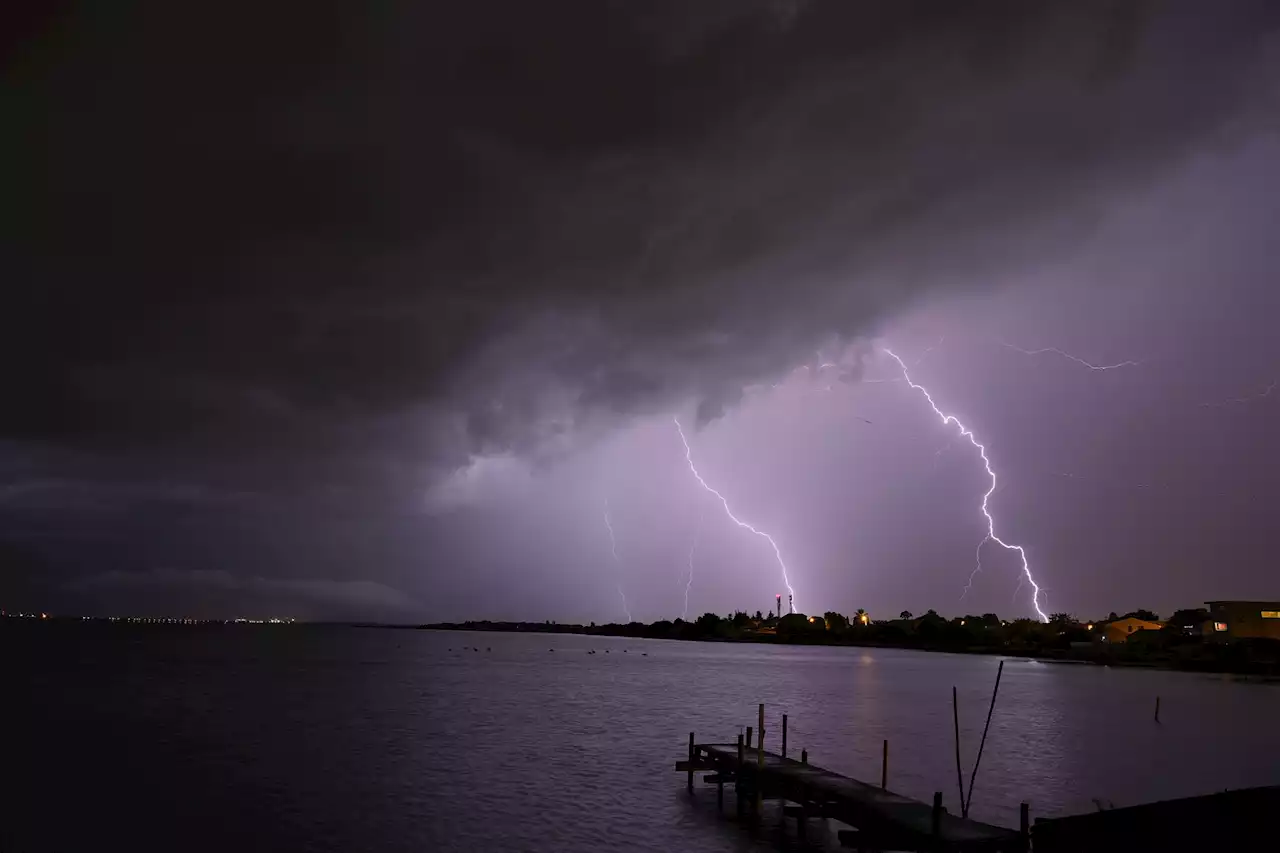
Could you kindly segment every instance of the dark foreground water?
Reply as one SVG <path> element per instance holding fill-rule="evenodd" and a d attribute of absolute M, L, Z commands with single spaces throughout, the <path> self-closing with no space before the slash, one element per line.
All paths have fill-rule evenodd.
<path fill-rule="evenodd" d="M 808 748 L 811 762 L 878 781 L 882 738 L 890 739 L 890 788 L 924 799 L 940 789 L 953 812 L 957 805 L 950 698 L 952 684 L 959 686 L 966 780 L 981 731 L 998 659 L 900 651 L 685 643 L 598 638 L 296 627 L 156 628 L 34 626 L 0 632 L 4 714 L 0 851 L 157 850 L 582 851 L 615 850 L 749 851 L 802 846 L 770 816 L 757 829 L 715 817 L 715 788 L 701 788 L 691 803 L 672 764 L 685 753 L 688 732 L 732 741 L 764 700 L 774 747 L 781 713 L 790 714 L 790 748 Z M 1095 797 L 1118 805 L 1280 781 L 1280 687 L 1222 677 L 1008 661 L 974 798 L 974 817 L 1014 826 L 1021 799 L 1041 816 L 1093 810 Z M 1151 721 L 1155 696 L 1162 696 L 1161 724 Z"/>

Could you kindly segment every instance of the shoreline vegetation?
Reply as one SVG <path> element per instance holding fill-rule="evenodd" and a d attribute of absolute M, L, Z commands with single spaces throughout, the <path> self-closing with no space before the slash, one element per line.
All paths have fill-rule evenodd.
<path fill-rule="evenodd" d="M 1240 639 L 1222 642 L 1185 629 L 1173 619 L 1160 630 L 1141 630 L 1120 642 L 1105 641 L 1107 623 L 1127 617 L 1116 617 L 1086 624 L 1059 613 L 1047 623 L 1029 619 L 1004 621 L 992 614 L 946 619 L 931 611 L 918 619 L 905 611 L 897 620 L 872 621 L 861 610 L 851 619 L 832 612 L 816 618 L 794 613 L 779 620 L 740 613 L 725 617 L 709 613 L 692 620 L 579 625 L 551 622 L 472 621 L 418 625 L 418 629 L 487 632 L 565 634 L 688 641 L 893 648 L 933 652 L 994 655 L 1029 658 L 1049 662 L 1144 668 L 1263 677 L 1269 680 L 1280 677 L 1280 640 Z M 1154 615 L 1139 610 L 1140 618 Z"/>

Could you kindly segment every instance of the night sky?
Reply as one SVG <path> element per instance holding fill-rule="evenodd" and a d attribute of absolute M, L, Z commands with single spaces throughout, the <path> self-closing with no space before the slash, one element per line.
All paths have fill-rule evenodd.
<path fill-rule="evenodd" d="M 989 503 L 1002 539 L 1024 546 L 1045 609 L 1092 617 L 1144 607 L 1164 614 L 1214 598 L 1280 598 L 1280 349 L 1276 238 L 1280 231 L 1280 5 L 1273 2 L 840 2 L 836 0 L 573 0 L 355 4 L 286 2 L 65 4 L 24 21 L 4 42 L 3 292 L 0 332 L 0 607 L 74 613 L 426 620 L 497 618 L 600 622 L 641 618 L 688 615 L 767 608 L 786 585 L 769 542 L 734 524 L 690 472 L 673 418 L 680 417 L 697 468 L 740 518 L 775 537 L 801 611 L 1036 614 L 1016 556 L 989 542 L 968 593 L 989 482 L 977 453 L 911 389 L 885 347 L 985 444 L 999 483 Z"/>

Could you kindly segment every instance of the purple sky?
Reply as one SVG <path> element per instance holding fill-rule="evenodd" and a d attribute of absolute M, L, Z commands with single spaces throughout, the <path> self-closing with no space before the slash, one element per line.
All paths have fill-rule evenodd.
<path fill-rule="evenodd" d="M 1094 616 L 1146 606 L 1163 614 L 1213 598 L 1280 598 L 1273 508 L 1280 504 L 1280 381 L 1274 248 L 1280 210 L 1280 142 L 1274 126 L 1278 10 L 1266 2 L 1043 4 L 740 2 L 606 4 L 581 1 L 538 6 L 501 1 L 445 11 L 393 4 L 376 18 L 292 8 L 246 18 L 221 3 L 172 21 L 167 6 L 100 20 L 79 8 L 28 22 L 4 85 L 21 96 L 18 189 L 13 268 L 23 285 L 0 317 L 0 371 L 8 397 L 0 427 L 0 606 L 58 611 L 418 619 L 620 620 L 619 585 L 638 620 L 682 614 L 691 544 L 698 538 L 687 612 L 766 609 L 785 585 L 769 543 L 732 523 L 690 474 L 672 417 L 682 418 L 698 469 L 744 520 L 775 537 L 802 610 L 1035 614 L 1016 556 L 992 545 L 962 602 L 985 526 L 979 503 L 989 484 L 976 453 L 903 382 L 884 346 L 985 444 L 1001 485 L 989 502 L 1001 538 L 1024 546 L 1046 610 Z M 602 512 L 607 499 L 618 545 L 615 564 Z"/>

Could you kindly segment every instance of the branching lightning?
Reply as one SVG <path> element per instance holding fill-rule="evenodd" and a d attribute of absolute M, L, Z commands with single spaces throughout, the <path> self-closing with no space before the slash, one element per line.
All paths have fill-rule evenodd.
<path fill-rule="evenodd" d="M 688 599 L 694 572 L 694 557 L 699 543 L 700 533 L 704 512 L 704 508 L 700 500 L 698 519 L 696 523 L 690 549 L 688 553 L 688 574 L 684 592 L 684 607 L 681 618 L 687 621 Z"/>
<path fill-rule="evenodd" d="M 611 522 L 607 497 L 604 503 L 604 520 L 609 536 L 611 547 L 611 551 L 618 573 L 617 590 L 622 602 L 623 609 L 629 623 L 633 621 L 629 605 L 621 584 L 622 563 L 618 554 L 615 534 Z"/>
<path fill-rule="evenodd" d="M 994 519 L 990 513 L 988 503 L 998 484 L 997 478 L 983 444 L 978 441 L 970 429 L 953 415 L 946 414 L 937 406 L 928 390 L 912 380 L 905 362 L 886 347 L 883 351 L 897 362 L 908 385 L 923 396 L 944 425 L 954 425 L 959 431 L 978 451 L 991 484 L 983 496 L 981 510 L 988 524 L 987 536 L 977 546 L 977 565 L 966 587 L 966 594 L 977 572 L 981 570 L 981 550 L 988 541 L 993 541 L 1005 549 L 1016 552 L 1021 560 L 1023 574 L 1033 590 L 1032 602 L 1036 612 L 1043 621 L 1048 622 L 1048 617 L 1040 606 L 1040 588 L 1031 574 L 1025 550 L 1022 546 L 1008 543 L 996 535 Z"/>
<path fill-rule="evenodd" d="M 1136 367 L 1141 365 L 1138 361 L 1128 360 L 1110 364 L 1096 364 L 1055 347 L 1048 347 L 1032 350 L 1024 349 L 1011 344 L 1002 342 L 1002 346 L 1032 357 L 1046 353 L 1053 353 L 1077 363 L 1091 370 L 1098 371 L 1107 371 L 1127 367 Z"/>
<path fill-rule="evenodd" d="M 733 513 L 726 498 L 706 482 L 698 471 L 692 459 L 690 446 L 680 423 L 677 417 L 672 417 L 685 450 L 685 457 L 691 472 L 700 485 L 708 492 L 713 495 L 721 502 L 726 514 L 735 524 L 768 541 L 774 553 L 782 572 L 784 582 L 794 603 L 795 593 L 789 581 L 789 574 L 778 545 L 771 535 L 739 519 Z"/>

